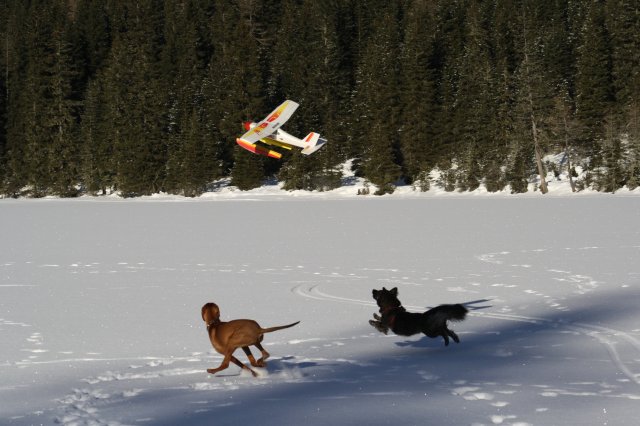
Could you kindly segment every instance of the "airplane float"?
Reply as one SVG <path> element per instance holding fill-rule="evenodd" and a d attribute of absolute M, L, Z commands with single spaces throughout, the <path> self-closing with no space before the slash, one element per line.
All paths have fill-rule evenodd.
<path fill-rule="evenodd" d="M 278 159 L 282 157 L 281 153 L 271 149 L 270 146 L 274 146 L 288 150 L 291 150 L 293 147 L 302 148 L 301 153 L 305 155 L 309 155 L 317 151 L 328 142 L 324 139 L 320 139 L 319 133 L 310 132 L 303 140 L 293 136 L 281 129 L 281 127 L 293 114 L 300 104 L 290 100 L 286 100 L 264 119 L 258 123 L 252 122 L 244 122 L 243 125 L 247 132 L 240 137 L 236 139 L 237 144 L 247 150 L 256 154 Z"/>

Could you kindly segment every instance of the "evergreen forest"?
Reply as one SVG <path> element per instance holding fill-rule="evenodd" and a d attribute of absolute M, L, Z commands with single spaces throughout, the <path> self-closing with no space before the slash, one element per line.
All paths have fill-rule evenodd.
<path fill-rule="evenodd" d="M 0 0 L 0 197 L 26 197 L 96 195 L 117 193 L 126 198 L 163 192 L 191 197 L 207 192 L 221 179 L 243 190 L 259 187 L 268 179 L 282 181 L 286 190 L 329 190 L 341 185 L 342 164 L 351 159 L 354 171 L 376 187 L 376 194 L 392 193 L 399 182 L 425 190 L 436 184 L 450 191 L 471 191 L 482 185 L 489 191 L 527 192 L 529 183 L 551 172 L 560 173 L 558 164 L 544 161 L 546 155 L 564 153 L 561 165 L 572 177 L 574 191 L 590 188 L 606 192 L 638 187 L 640 179 L 640 0 Z M 301 105 L 285 127 L 289 133 L 302 137 L 313 129 L 329 141 L 324 148 L 308 158 L 293 149 L 279 160 L 254 155 L 237 146 L 234 139 L 243 133 L 242 121 L 261 119 L 287 98 Z M 546 193 L 545 179 L 541 179 L 539 190 Z"/>

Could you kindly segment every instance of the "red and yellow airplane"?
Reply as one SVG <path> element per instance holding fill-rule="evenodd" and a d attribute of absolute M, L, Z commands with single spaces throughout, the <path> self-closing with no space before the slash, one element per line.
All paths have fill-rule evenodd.
<path fill-rule="evenodd" d="M 295 147 L 302 148 L 301 153 L 307 155 L 314 153 L 328 142 L 324 139 L 320 139 L 319 133 L 310 132 L 304 139 L 300 139 L 289 134 L 280 128 L 292 115 L 300 104 L 290 100 L 286 100 L 264 119 L 258 123 L 250 122 L 243 122 L 244 126 L 247 132 L 240 137 L 236 139 L 237 144 L 249 151 L 257 154 L 279 159 L 281 158 L 282 154 L 271 149 L 270 146 L 274 146 L 289 150 Z"/>

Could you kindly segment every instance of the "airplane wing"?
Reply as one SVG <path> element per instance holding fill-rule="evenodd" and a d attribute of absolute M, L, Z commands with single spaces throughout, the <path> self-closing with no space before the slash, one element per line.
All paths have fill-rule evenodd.
<path fill-rule="evenodd" d="M 263 120 L 240 137 L 243 140 L 249 143 L 253 144 L 263 138 L 270 136 L 288 120 L 299 106 L 299 104 L 290 100 L 286 100 Z"/>

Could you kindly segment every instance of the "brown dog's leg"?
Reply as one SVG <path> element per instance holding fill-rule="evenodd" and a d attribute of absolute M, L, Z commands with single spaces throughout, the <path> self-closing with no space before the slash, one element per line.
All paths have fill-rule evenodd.
<path fill-rule="evenodd" d="M 225 356 L 220 366 L 214 369 L 207 369 L 207 373 L 214 374 L 218 372 L 228 368 L 232 355 L 231 351 L 230 353 L 225 354 Z"/>
<path fill-rule="evenodd" d="M 232 352 L 228 352 L 225 356 L 220 366 L 214 369 L 207 369 L 207 373 L 214 374 L 220 371 L 227 369 L 231 361 L 238 366 L 243 369 L 249 370 L 253 376 L 253 377 L 257 377 L 257 373 L 242 363 L 236 358 L 232 354 Z"/>
<path fill-rule="evenodd" d="M 236 358 L 233 356 L 231 356 L 231 361 L 242 369 L 250 371 L 253 377 L 258 377 L 258 374 L 253 370 L 241 362 Z"/>
<path fill-rule="evenodd" d="M 270 355 L 262 346 L 258 341 L 255 345 L 261 352 L 262 356 L 257 362 L 258 366 L 261 367 L 266 367 L 266 361 L 267 359 Z"/>
<path fill-rule="evenodd" d="M 247 346 L 242 347 L 242 348 L 250 362 L 251 365 L 255 367 L 261 367 L 263 366 L 259 364 L 259 360 L 257 363 L 256 361 L 248 346 Z"/>

